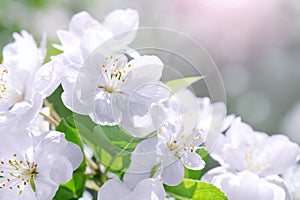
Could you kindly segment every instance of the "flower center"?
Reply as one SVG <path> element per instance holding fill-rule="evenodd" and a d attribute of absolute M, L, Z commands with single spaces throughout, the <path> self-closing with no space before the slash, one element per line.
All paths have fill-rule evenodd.
<path fill-rule="evenodd" d="M 194 144 L 196 144 L 201 143 L 202 137 L 201 135 L 197 135 L 191 134 L 190 136 L 186 136 L 182 131 L 180 134 L 172 134 L 178 136 L 175 138 L 168 138 L 163 136 L 163 134 L 159 134 L 165 130 L 162 128 L 161 128 L 158 133 L 158 137 L 164 140 L 165 140 L 166 144 L 170 151 L 177 151 L 177 153 L 184 152 L 188 151 L 193 152 L 199 148 L 197 146 L 196 148 Z M 182 130 L 183 132 L 183 129 Z M 194 132 L 194 129 L 193 130 Z"/>
<path fill-rule="evenodd" d="M 4 160 L 0 161 L 0 190 L 7 188 L 10 190 L 16 190 L 20 195 L 26 186 L 30 184 L 32 189 L 35 191 L 35 184 L 34 182 L 38 174 L 38 165 L 32 162 L 21 160 L 23 159 L 17 159 L 17 154 L 13 154 L 14 159 L 10 159 L 5 161 Z"/>
<path fill-rule="evenodd" d="M 249 148 L 246 152 L 245 159 L 246 164 L 246 168 L 251 171 L 258 173 L 267 168 L 271 165 L 268 161 L 269 159 L 269 155 L 264 151 L 260 148 L 256 148 L 255 150 Z"/>
<path fill-rule="evenodd" d="M 172 142 L 168 142 L 166 143 L 168 148 L 169 148 L 170 151 L 176 150 L 178 148 L 177 141 L 175 140 Z"/>
<path fill-rule="evenodd" d="M 107 60 L 109 64 L 105 65 L 106 64 L 101 65 L 102 70 L 104 75 L 104 79 L 105 79 L 103 84 L 97 87 L 104 89 L 106 92 L 111 93 L 121 93 L 120 89 L 119 91 L 119 86 L 126 81 L 127 75 L 126 77 L 128 70 L 129 72 L 129 68 L 131 68 L 131 64 L 129 64 L 126 62 L 120 62 L 118 58 L 114 59 L 113 55 L 105 58 Z"/>

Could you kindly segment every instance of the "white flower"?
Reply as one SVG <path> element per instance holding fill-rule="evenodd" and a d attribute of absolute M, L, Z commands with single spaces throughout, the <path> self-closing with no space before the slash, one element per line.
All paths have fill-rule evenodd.
<path fill-rule="evenodd" d="M 206 139 L 210 132 L 215 132 L 220 133 L 223 122 L 218 120 L 224 118 L 226 109 L 224 104 L 222 103 L 211 104 L 209 98 L 196 98 L 189 90 L 183 90 L 176 94 L 173 98 L 175 97 L 179 98 L 181 105 L 181 109 L 178 109 L 180 104 L 176 107 L 171 97 L 169 107 L 165 108 L 165 113 L 174 113 L 179 112 L 170 117 L 167 117 L 158 131 L 158 142 L 157 146 L 158 150 L 158 154 L 162 157 L 162 165 L 166 167 L 163 169 L 162 178 L 165 183 L 169 185 L 177 185 L 182 181 L 184 174 L 184 170 L 183 165 L 189 169 L 200 170 L 205 167 L 205 163 L 200 156 L 195 152 L 200 148 L 200 146 Z M 177 121 L 171 119 L 176 116 Z"/>
<path fill-rule="evenodd" d="M 222 167 L 218 167 L 209 171 L 209 172 L 202 177 L 202 180 L 213 184 L 220 188 L 230 200 L 254 200 L 252 199 L 259 200 L 282 200 L 286 198 L 286 193 L 284 189 L 281 185 L 282 180 L 278 177 L 273 177 L 269 179 L 259 177 L 257 174 L 247 170 L 237 173 L 229 171 Z"/>
<path fill-rule="evenodd" d="M 300 164 L 297 164 L 285 171 L 282 175 L 283 179 L 286 181 L 287 185 L 290 190 L 291 195 L 293 200 L 300 200 Z"/>
<path fill-rule="evenodd" d="M 285 135 L 277 135 L 269 136 L 264 133 L 254 131 L 250 126 L 242 122 L 239 117 L 232 122 L 231 127 L 227 130 L 225 135 L 221 135 L 216 147 L 211 154 L 212 157 L 219 162 L 222 166 L 211 170 L 202 178 L 205 181 L 211 182 L 222 189 L 229 198 L 234 200 L 243 199 L 279 200 L 284 199 L 289 196 L 289 192 L 286 187 L 283 180 L 278 175 L 282 173 L 297 162 L 297 158 L 299 154 L 299 149 L 298 145 L 292 142 Z"/>
<path fill-rule="evenodd" d="M 115 10 L 106 17 L 102 23 L 93 18 L 90 14 L 84 11 L 73 16 L 69 26 L 69 31 L 58 31 L 58 35 L 62 46 L 56 45 L 54 46 L 64 52 L 56 57 L 62 60 L 63 64 L 63 68 L 61 74 L 62 86 L 65 91 L 62 95 L 62 100 L 67 107 L 73 107 L 69 97 L 73 95 L 75 86 L 79 72 L 88 57 L 95 49 L 101 45 L 106 46 L 111 45 L 107 49 L 113 52 L 123 51 L 130 42 L 134 39 L 135 31 L 138 27 L 139 23 L 139 17 L 137 11 L 130 9 L 124 10 Z M 105 64 L 104 62 L 97 64 Z"/>
<path fill-rule="evenodd" d="M 139 24 L 139 17 L 137 11 L 130 9 L 124 10 L 116 10 L 106 16 L 103 22 L 101 23 L 95 19 L 88 13 L 84 11 L 74 15 L 70 22 L 69 31 L 58 31 L 57 33 L 62 45 L 53 45 L 57 48 L 63 51 L 63 53 L 54 57 L 62 60 L 64 67 L 62 73 L 63 88 L 68 87 L 65 85 L 70 85 L 74 86 L 77 78 L 78 72 L 90 54 L 99 46 L 105 46 L 113 52 L 119 52 L 129 48 L 125 47 L 134 39 L 136 30 Z"/>
<path fill-rule="evenodd" d="M 98 193 L 98 200 L 112 200 L 110 199 L 117 200 L 164 200 L 166 195 L 166 194 L 163 187 L 162 182 L 157 179 L 152 179 L 148 178 L 150 179 L 145 179 L 141 181 L 137 184 L 135 188 L 129 188 L 126 183 L 121 181 L 117 179 L 113 179 L 106 182 L 100 189 Z"/>
<path fill-rule="evenodd" d="M 102 55 L 109 49 L 110 54 L 121 53 L 125 53 L 133 58 L 139 57 L 139 54 L 126 46 L 132 42 L 139 24 L 139 17 L 137 11 L 130 9 L 124 10 L 116 10 L 112 12 L 101 22 L 100 22 L 95 19 L 87 12 L 81 12 L 73 16 L 70 23 L 69 31 L 57 31 L 62 45 L 56 47 L 63 50 L 63 54 L 56 56 L 64 62 L 64 68 L 61 74 L 62 86 L 64 90 L 62 97 L 64 103 L 67 107 L 72 109 L 76 97 L 70 98 L 75 93 L 76 85 L 81 69 L 86 63 L 86 59 L 89 59 L 92 52 L 99 50 L 100 48 L 104 48 Z M 110 81 L 106 80 L 105 89 L 110 92 L 115 92 L 116 87 L 123 85 L 118 82 L 125 81 L 124 79 L 116 81 L 120 78 L 118 74 L 118 77 L 113 77 Z M 119 72 L 117 68 L 108 65 L 112 65 L 112 60 L 102 60 L 97 63 L 96 66 L 106 65 L 108 77 L 114 68 Z M 106 124 L 111 125 L 119 123 L 119 118 L 117 115 L 115 122 L 110 113 L 109 117 L 110 117 L 109 121 L 104 121 L 101 119 L 95 119 L 101 124 Z M 128 129 L 133 129 L 132 119 L 128 119 L 124 126 L 131 124 L 126 127 Z M 121 70 L 129 71 L 131 69 L 127 69 L 127 65 L 123 65 Z M 145 132 L 141 135 L 149 133 L 152 129 L 148 131 L 147 131 L 141 129 L 138 131 Z M 78 110 L 79 113 L 85 113 L 89 111 L 84 107 L 84 111 Z M 123 78 L 126 77 L 127 72 L 123 72 Z M 106 96 L 102 101 L 105 101 L 110 98 Z M 122 62 L 120 58 L 120 61 L 117 67 L 120 67 Z M 98 115 L 103 111 L 100 108 Z M 158 74 L 155 70 L 154 77 Z M 107 113 L 111 109 L 109 105 Z M 99 118 L 96 114 L 93 118 Z M 124 107 L 124 105 L 122 104 L 118 106 Z M 94 109 L 99 109 L 97 105 Z M 147 61 L 144 65 L 148 65 Z M 149 71 L 145 73 L 149 75 Z M 131 118 L 130 114 L 127 118 Z M 136 64 L 141 66 L 141 63 Z M 135 130 L 130 131 L 135 133 Z M 112 55 L 108 55 L 109 58 Z M 155 79 L 156 82 L 159 79 Z"/>
<path fill-rule="evenodd" d="M 69 181 L 72 177 L 73 170 L 77 168 L 83 159 L 83 158 L 80 148 L 76 145 L 65 140 L 64 134 L 59 132 L 53 131 L 47 132 L 40 134 L 32 134 L 29 132 L 22 129 L 15 129 L 2 127 L 0 132 L 6 134 L 2 138 L 0 150 L 0 195 L 3 200 L 19 199 L 44 200 L 50 200 L 54 196 L 59 184 Z"/>
<path fill-rule="evenodd" d="M 244 123 L 238 117 L 232 124 L 229 130 L 227 131 L 225 136 L 221 135 L 219 142 L 216 146 L 216 148 L 211 154 L 212 157 L 218 161 L 222 165 L 234 171 L 239 172 L 245 170 L 251 171 L 261 176 L 278 175 L 282 173 L 297 162 L 297 157 L 299 154 L 299 148 L 297 144 L 292 142 L 284 135 L 278 135 L 268 136 L 267 134 L 259 132 L 255 132 L 250 126 Z"/>
<path fill-rule="evenodd" d="M 87 61 L 80 71 L 74 93 L 72 86 L 63 83 L 65 91 L 62 95 L 63 101 L 68 108 L 77 113 L 90 115 L 93 121 L 102 125 L 120 125 L 129 131 L 131 127 L 142 127 L 148 120 L 148 115 L 151 105 L 155 103 L 159 103 L 168 99 L 169 95 L 169 88 L 159 81 L 163 70 L 163 65 L 160 59 L 155 56 L 143 56 L 133 59 L 128 62 L 125 56 L 110 56 L 106 57 L 99 53 L 95 53 Z"/>
<path fill-rule="evenodd" d="M 5 46 L 3 50 L 3 63 L 0 67 L 0 124 L 12 123 L 17 124 L 29 123 L 35 116 L 38 111 L 41 107 L 43 98 L 49 96 L 56 88 L 59 85 L 58 76 L 54 68 L 53 64 L 60 61 L 53 61 L 42 66 L 42 65 L 46 51 L 44 39 L 40 48 L 38 48 L 32 36 L 25 31 L 22 31 L 20 35 L 16 33 L 13 34 L 15 41 Z"/>
<path fill-rule="evenodd" d="M 158 130 L 157 137 L 147 139 L 138 144 L 131 156 L 131 164 L 124 178 L 131 185 L 135 185 L 138 181 L 147 177 L 153 176 L 152 171 L 155 167 L 159 166 L 155 176 L 160 176 L 164 183 L 170 185 L 177 185 L 183 180 L 184 174 L 184 166 L 190 169 L 197 170 L 201 170 L 205 164 L 200 155 L 196 153 L 197 150 L 204 147 L 199 147 L 205 140 L 209 132 L 210 128 L 208 123 L 213 124 L 213 115 L 223 113 L 225 108 L 224 104 L 211 104 L 205 99 L 196 99 L 194 95 L 188 90 L 184 90 L 171 97 L 166 106 L 159 105 L 152 108 L 152 116 L 155 126 L 160 127 Z M 216 107 L 220 105 L 221 110 L 214 113 L 212 107 Z"/>
<path fill-rule="evenodd" d="M 135 32 L 139 25 L 139 17 L 137 11 L 130 9 L 122 10 L 118 9 L 120 10 L 115 10 L 106 16 L 102 22 L 100 22 L 92 17 L 88 12 L 84 11 L 77 14 L 73 16 L 70 22 L 69 27 L 69 31 L 58 31 L 57 33 L 59 38 L 61 42 L 61 45 L 54 45 L 65 53 L 69 55 L 77 51 L 78 51 L 79 46 L 84 47 L 88 52 L 83 55 L 88 55 L 98 46 L 104 41 L 108 39 L 112 39 L 116 40 L 116 44 L 118 43 L 122 43 L 121 48 L 126 46 L 134 40 Z"/>

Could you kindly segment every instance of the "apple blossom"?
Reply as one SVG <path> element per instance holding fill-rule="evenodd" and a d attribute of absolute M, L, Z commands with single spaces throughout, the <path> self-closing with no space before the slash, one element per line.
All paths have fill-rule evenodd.
<path fill-rule="evenodd" d="M 203 170 L 205 163 L 198 151 L 204 147 L 221 166 L 209 170 L 201 179 L 219 187 L 230 200 L 277 200 L 300 199 L 300 167 L 299 163 L 300 147 L 283 135 L 271 135 L 256 131 L 233 115 L 227 116 L 224 102 L 214 103 L 207 97 L 197 98 L 190 90 L 184 89 L 173 94 L 168 86 L 161 82 L 164 65 L 157 56 L 142 55 L 128 46 L 134 40 L 139 24 L 139 16 L 136 10 L 129 9 L 124 10 L 118 9 L 110 13 L 100 22 L 85 11 L 75 14 L 71 20 L 67 31 L 56 31 L 61 44 L 53 46 L 63 53 L 52 57 L 49 63 L 43 64 L 46 55 L 45 38 L 43 37 L 39 47 L 31 34 L 24 31 L 13 34 L 14 41 L 3 48 L 3 60 L 0 64 L 0 134 L 1 138 L 0 157 L 0 200 L 19 200 L 23 199 L 40 200 L 61 199 L 64 194 L 63 190 L 70 187 L 76 199 L 87 200 L 93 199 L 97 194 L 99 200 L 159 200 L 180 198 L 185 199 L 198 198 L 205 189 L 200 181 L 194 180 L 196 191 L 189 187 L 188 180 L 178 187 L 178 193 L 172 193 L 173 187 L 166 187 L 162 185 L 177 186 L 185 177 L 194 178 L 189 170 Z M 61 96 L 64 105 L 77 115 L 88 115 L 95 124 L 90 121 L 83 121 L 81 129 L 76 128 L 75 118 L 67 117 L 60 122 L 60 117 L 55 114 L 55 120 L 47 116 L 53 114 L 49 107 L 42 107 L 43 100 L 54 92 L 61 82 L 64 91 Z M 62 186 L 56 196 L 60 184 L 68 182 L 83 160 L 83 155 L 79 146 L 67 141 L 64 134 L 53 129 L 65 131 L 72 141 L 81 142 L 77 135 L 84 140 L 82 144 L 88 166 L 82 165 L 78 180 L 76 175 L 72 181 Z M 117 136 L 94 130 L 95 126 L 119 126 L 125 129 L 131 136 L 119 130 Z M 286 117 L 285 126 L 293 125 L 286 129 L 296 133 L 297 111 L 294 117 Z M 203 197 L 225 196 L 215 186 L 213 191 L 208 191 Z M 182 79 L 167 82 L 174 89 L 183 87 Z M 110 142 L 122 151 L 115 152 L 101 141 Z M 108 132 L 116 128 L 106 127 Z M 72 133 L 76 134 L 76 138 L 71 138 Z M 122 174 L 118 170 L 128 170 Z M 123 141 L 135 141 L 127 144 Z M 147 139 L 136 138 L 147 136 Z M 192 192 L 199 194 L 188 194 Z"/>
<path fill-rule="evenodd" d="M 120 125 L 126 129 L 137 126 L 143 126 L 152 104 L 162 102 L 168 99 L 169 95 L 169 88 L 159 81 L 163 70 L 163 64 L 160 59 L 155 56 L 143 56 L 133 59 L 128 62 L 126 57 L 122 55 L 106 56 L 96 52 L 90 56 L 85 65 L 81 68 L 74 92 L 72 85 L 65 84 L 64 91 L 62 98 L 65 105 L 73 111 L 82 114 L 89 115 L 95 123 L 103 125 Z"/>
<path fill-rule="evenodd" d="M 109 46 L 108 48 L 113 52 L 124 52 L 125 48 L 128 54 L 138 54 L 136 53 L 128 53 L 133 51 L 128 49 L 127 45 L 134 39 L 135 31 L 138 27 L 139 23 L 139 17 L 137 11 L 130 9 L 124 10 L 115 10 L 105 17 L 104 21 L 101 23 L 95 19 L 88 13 L 84 11 L 74 15 L 70 22 L 69 31 L 58 31 L 57 33 L 62 45 L 55 45 L 55 47 L 63 51 L 63 53 L 54 57 L 61 59 L 63 63 L 61 67 L 63 66 L 61 76 L 62 86 L 65 91 L 62 95 L 62 99 L 65 100 L 68 95 L 67 93 L 72 93 L 76 92 L 70 88 L 74 88 L 76 83 L 79 71 L 88 57 L 97 47 L 102 45 Z M 64 101 L 65 104 L 70 107 L 69 102 Z"/>
<path fill-rule="evenodd" d="M 269 136 L 264 133 L 255 131 L 248 125 L 238 118 L 233 121 L 231 126 L 225 135 L 220 135 L 220 139 L 216 149 L 212 151 L 211 156 L 215 159 L 222 165 L 234 171 L 239 172 L 245 170 L 251 171 L 261 176 L 274 175 L 278 175 L 282 173 L 297 162 L 297 158 L 299 154 L 299 146 L 295 143 L 291 142 L 285 135 L 277 135 Z M 278 161 L 278 155 L 282 158 Z"/>
<path fill-rule="evenodd" d="M 60 183 L 64 183 L 68 181 L 72 178 L 73 171 L 77 168 L 83 159 L 82 152 L 78 146 L 65 140 L 64 134 L 56 131 L 44 132 L 40 134 L 35 134 L 25 130 L 24 129 L 14 128 L 3 126 L 0 131 L 2 136 L 2 140 L 0 154 L 0 195 L 2 200 L 19 199 L 28 199 L 37 200 L 41 199 L 45 200 L 52 199 L 56 192 Z"/>
<path fill-rule="evenodd" d="M 183 90 L 172 96 L 166 104 L 164 105 L 153 106 L 152 113 L 154 124 L 158 127 L 157 137 L 149 138 L 138 144 L 131 157 L 131 163 L 127 172 L 124 178 L 133 187 L 138 181 L 147 177 L 153 176 L 153 169 L 159 165 L 155 176 L 160 176 L 164 183 L 170 185 L 177 185 L 183 180 L 184 172 L 184 166 L 190 169 L 197 170 L 204 168 L 205 164 L 200 155 L 195 152 L 201 148 L 200 145 L 204 142 L 210 128 L 208 123 L 212 124 L 214 115 L 221 114 L 218 112 L 224 113 L 225 105 L 220 103 L 216 104 L 211 104 L 205 99 L 196 99 L 194 95 L 188 90 Z M 214 111 L 210 107 L 220 107 Z"/>
<path fill-rule="evenodd" d="M 15 33 L 13 34 L 15 41 L 5 46 L 3 50 L 3 64 L 0 65 L 0 124 L 15 123 L 21 125 L 30 122 L 35 116 L 42 105 L 42 100 L 53 92 L 57 87 L 59 85 L 58 74 L 54 66 L 59 60 L 54 60 L 42 66 L 46 52 L 44 39 L 42 41 L 39 49 L 32 36 L 25 31 L 22 31 L 21 34 Z"/>
<path fill-rule="evenodd" d="M 277 135 L 269 136 L 264 133 L 254 131 L 250 126 L 243 122 L 237 117 L 232 123 L 230 127 L 226 132 L 225 135 L 221 135 L 215 149 L 211 152 L 211 156 L 221 164 L 221 167 L 213 169 L 206 173 L 202 178 L 202 180 L 212 183 L 221 188 L 230 199 L 237 200 L 242 198 L 268 200 L 277 200 L 288 198 L 290 194 L 283 180 L 278 176 L 290 167 L 294 165 L 297 161 L 299 153 L 299 146 L 291 141 L 284 135 Z M 280 155 L 280 159 L 278 159 L 278 155 Z"/>
<path fill-rule="evenodd" d="M 211 104 L 209 98 L 197 98 L 190 92 L 186 90 L 178 92 L 174 97 L 180 97 L 181 105 L 180 113 L 174 114 L 180 105 L 176 106 L 172 105 L 163 109 L 165 113 L 172 113 L 173 116 L 167 117 L 162 124 L 158 131 L 158 140 L 157 147 L 158 153 L 162 158 L 162 165 L 164 168 L 161 176 L 164 182 L 169 185 L 177 185 L 182 181 L 184 173 L 183 165 L 189 169 L 200 170 L 205 166 L 205 163 L 200 156 L 196 152 L 201 144 L 204 143 L 211 130 L 216 131 L 214 128 L 216 116 L 223 116 L 226 110 L 224 103 L 219 103 Z M 177 120 L 173 122 L 172 118 L 177 116 Z M 172 96 L 170 101 L 172 103 Z M 220 128 L 219 133 L 222 132 Z"/>
<path fill-rule="evenodd" d="M 81 47 L 88 52 L 81 54 L 82 58 L 86 58 L 93 50 L 106 40 L 111 39 L 116 40 L 115 45 L 123 44 L 122 49 L 134 40 L 135 32 L 139 25 L 139 17 L 138 12 L 132 9 L 128 9 L 124 10 L 119 9 L 113 11 L 106 16 L 102 22 L 95 19 L 87 12 L 83 11 L 74 15 L 70 22 L 68 31 L 63 31 L 61 30 L 57 32 L 61 45 L 55 45 L 55 47 L 63 51 L 64 53 L 63 57 L 70 61 L 76 58 L 72 56 L 82 51 Z"/>
<path fill-rule="evenodd" d="M 252 199 L 261 200 L 282 200 L 286 198 L 286 193 L 283 187 L 281 187 L 277 184 L 275 180 L 273 182 L 264 178 L 259 177 L 256 173 L 246 170 L 237 173 L 226 169 L 222 167 L 218 167 L 211 170 L 202 177 L 202 180 L 213 184 L 220 188 L 226 195 L 230 200 L 241 200 L 239 199 L 248 200 L 254 200 Z M 276 178 L 280 181 L 279 177 Z"/>

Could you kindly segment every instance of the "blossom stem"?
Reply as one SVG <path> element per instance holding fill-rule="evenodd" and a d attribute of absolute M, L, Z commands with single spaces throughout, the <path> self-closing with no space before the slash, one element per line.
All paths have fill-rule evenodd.
<path fill-rule="evenodd" d="M 99 170 L 99 166 L 90 158 L 86 157 L 86 160 L 88 164 L 92 169 L 96 171 Z"/>
<path fill-rule="evenodd" d="M 98 191 L 100 187 L 95 183 L 91 181 L 88 180 L 85 185 L 86 187 L 96 191 Z"/>
<path fill-rule="evenodd" d="M 58 122 L 62 121 L 61 120 L 60 116 L 58 114 L 55 110 L 53 104 L 52 104 L 46 99 L 45 98 L 43 102 L 44 104 L 44 105 L 49 107 L 50 109 L 50 115 L 53 116 L 54 119 Z"/>
<path fill-rule="evenodd" d="M 41 112 L 38 113 L 41 115 L 48 121 L 56 127 L 59 125 L 59 122 L 58 122 L 53 118 L 52 117 L 45 114 Z"/>
<path fill-rule="evenodd" d="M 156 172 L 160 169 L 161 165 L 161 163 L 157 163 L 159 164 L 156 164 L 153 168 L 151 172 L 150 178 L 154 178 L 156 174 Z"/>

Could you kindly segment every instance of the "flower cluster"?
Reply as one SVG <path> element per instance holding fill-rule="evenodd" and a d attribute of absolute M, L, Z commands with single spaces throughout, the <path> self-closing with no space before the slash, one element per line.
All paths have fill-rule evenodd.
<path fill-rule="evenodd" d="M 1 120 L 0 129 L 1 138 L 0 159 L 0 193 L 1 199 L 52 199 L 58 188 L 59 184 L 68 182 L 72 177 L 73 172 L 83 160 L 83 156 L 79 147 L 76 145 L 67 141 L 63 133 L 50 129 L 50 124 L 42 118 L 39 113 L 46 116 L 49 107 L 43 107 L 43 99 L 52 94 L 59 84 L 59 78 L 56 68 L 61 61 L 55 59 L 45 64 L 43 64 L 46 53 L 45 44 L 45 38 L 42 39 L 41 45 L 39 48 L 31 35 L 24 30 L 19 34 L 13 34 L 15 41 L 5 46 L 3 50 L 3 61 L 1 65 L 1 79 L 0 116 Z"/>
<path fill-rule="evenodd" d="M 169 189 L 191 179 L 186 172 L 199 172 L 206 166 L 205 155 L 211 150 L 210 155 L 220 166 L 210 170 L 199 180 L 194 179 L 194 184 L 207 184 L 210 190 L 226 196 L 231 200 L 249 199 L 280 200 L 291 198 L 300 198 L 299 189 L 299 146 L 283 135 L 269 135 L 255 131 L 238 117 L 231 115 L 226 116 L 226 105 L 222 102 L 213 103 L 208 97 L 200 98 L 185 87 L 177 92 L 172 87 L 162 81 L 164 65 L 161 59 L 155 55 L 143 55 L 129 47 L 135 38 L 139 23 L 139 15 L 134 9 L 114 10 L 100 22 L 86 12 L 80 12 L 72 17 L 68 31 L 57 31 L 60 43 L 52 45 L 62 52 L 57 55 L 53 55 L 48 63 L 44 63 L 46 52 L 44 36 L 39 48 L 31 35 L 25 31 L 13 35 L 15 41 L 3 48 L 3 61 L 0 67 L 0 133 L 2 137 L 0 152 L 0 199 L 29 199 L 46 200 L 54 198 L 60 186 L 69 187 L 66 183 L 72 179 L 77 168 L 84 168 L 81 175 L 83 181 L 81 193 L 74 192 L 72 199 L 82 196 L 84 188 L 98 192 L 98 200 L 124 199 L 131 200 L 162 200 L 173 196 Z M 66 128 L 62 128 L 66 120 L 60 118 L 46 98 L 53 94 L 60 84 L 62 88 L 61 100 L 66 108 L 80 116 L 87 116 L 95 126 L 108 128 L 117 127 L 128 135 L 123 137 L 139 141 L 130 152 L 130 162 L 120 174 L 98 158 L 108 156 L 103 153 L 102 145 L 91 146 L 99 141 L 92 141 L 94 132 L 85 138 L 85 131 L 90 131 L 90 127 L 83 131 L 75 126 Z M 220 135 L 213 149 L 207 149 L 206 143 L 212 135 Z M 182 199 L 200 199 L 199 195 L 191 195 Z M 82 199 L 93 199 L 86 190 Z M 124 151 L 131 143 L 121 147 Z M 115 145 L 120 142 L 111 140 Z M 200 189 L 193 192 L 201 193 Z"/>
<path fill-rule="evenodd" d="M 201 178 L 205 181 L 211 182 L 220 187 L 230 199 L 236 199 L 245 198 L 245 191 L 247 191 L 247 199 L 288 199 L 290 194 L 285 185 L 285 183 L 281 176 L 284 173 L 290 168 L 296 165 L 299 157 L 299 146 L 291 141 L 284 135 L 277 135 L 269 136 L 264 133 L 255 131 L 248 125 L 237 118 L 232 122 L 231 127 L 227 130 L 225 134 L 220 137 L 215 149 L 211 152 L 211 156 L 222 165 L 221 166 L 211 170 L 204 176 Z M 289 177 L 286 173 L 286 180 Z"/>

